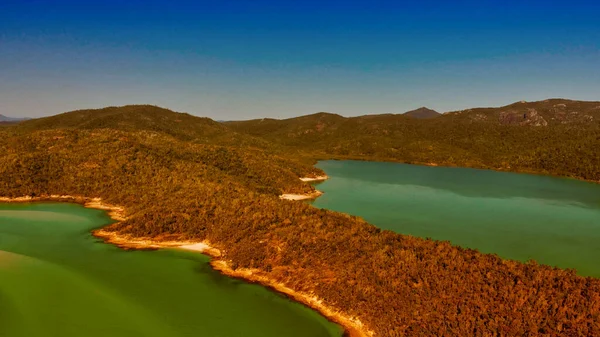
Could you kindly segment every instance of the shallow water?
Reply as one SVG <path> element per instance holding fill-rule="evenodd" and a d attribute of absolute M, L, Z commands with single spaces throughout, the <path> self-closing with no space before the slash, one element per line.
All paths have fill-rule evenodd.
<path fill-rule="evenodd" d="M 200 254 L 172 249 L 153 251 L 125 251 L 91 237 L 90 230 L 111 222 L 103 211 L 87 209 L 75 204 L 0 204 L 0 337 L 74 336 L 155 337 L 161 336 L 252 337 L 286 336 L 319 337 L 341 336 L 341 329 L 310 309 L 289 300 L 262 287 L 225 277 L 210 268 L 207 257 Z"/>
<path fill-rule="evenodd" d="M 314 206 L 356 215 L 381 228 L 405 234 L 442 240 L 448 240 L 457 245 L 477 249 L 486 253 L 496 253 L 502 257 L 524 261 L 532 259 L 544 264 L 566 268 L 576 268 L 581 275 L 600 277 L 600 185 L 569 179 L 543 176 L 461 168 L 432 167 L 390 163 L 354 161 L 320 161 L 317 166 L 322 169 L 330 176 L 329 180 L 319 184 L 317 188 L 326 193 L 313 202 Z"/>

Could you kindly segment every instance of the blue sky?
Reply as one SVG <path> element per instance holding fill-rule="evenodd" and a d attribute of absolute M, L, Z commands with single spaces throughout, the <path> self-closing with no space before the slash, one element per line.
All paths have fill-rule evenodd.
<path fill-rule="evenodd" d="M 38 117 L 76 109 L 131 104 L 152 104 L 216 119 L 282 118 L 323 111 L 333 112 L 348 116 L 375 113 L 399 113 L 425 105 L 442 112 L 478 106 L 499 106 L 522 100 L 530 101 L 554 97 L 600 101 L 600 3 L 590 1 L 311 1 L 230 1 L 226 0 L 170 1 L 25 1 L 1 0 L 0 5 L 0 115 Z"/>

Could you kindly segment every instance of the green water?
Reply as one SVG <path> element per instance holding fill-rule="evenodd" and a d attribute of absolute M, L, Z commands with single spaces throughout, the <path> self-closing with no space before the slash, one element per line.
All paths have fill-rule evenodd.
<path fill-rule="evenodd" d="M 566 268 L 574 268 L 582 275 L 600 277 L 600 185 L 580 181 L 552 177 L 460 168 L 431 167 L 391 163 L 348 161 L 322 161 L 316 166 L 322 169 L 330 176 L 329 180 L 319 184 L 317 188 L 326 193 L 313 202 L 314 206 L 356 215 L 381 228 L 405 234 L 442 240 L 448 240 L 455 244 L 489 253 L 496 253 L 502 257 L 525 261 L 532 259 L 544 264 Z"/>
<path fill-rule="evenodd" d="M 261 287 L 225 277 L 212 270 L 208 264 L 208 258 L 197 253 L 174 250 L 144 251 L 125 251 L 101 242 L 90 235 L 90 230 L 108 223 L 110 219 L 102 211 L 86 209 L 75 204 L 0 204 L 0 337 L 64 337 L 75 336 L 148 337 L 161 336 L 252 337 L 287 336 L 318 337 L 341 336 L 341 329 L 313 311 Z"/>

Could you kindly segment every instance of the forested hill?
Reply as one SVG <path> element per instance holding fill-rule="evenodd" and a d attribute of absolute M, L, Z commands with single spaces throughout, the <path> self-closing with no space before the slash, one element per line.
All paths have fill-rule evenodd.
<path fill-rule="evenodd" d="M 410 116 L 410 117 L 422 119 L 433 118 L 439 117 L 441 114 L 434 110 L 424 107 L 422 107 L 417 109 L 409 111 L 404 113 L 405 116 Z"/>
<path fill-rule="evenodd" d="M 291 156 L 287 156 L 275 146 L 265 140 L 236 132 L 225 126 L 208 118 L 198 117 L 150 105 L 131 105 L 91 110 L 78 110 L 44 118 L 29 120 L 13 126 L 3 128 L 7 141 L 18 139 L 23 142 L 19 145 L 22 152 L 30 152 L 26 158 L 34 154 L 32 151 L 48 146 L 48 155 L 59 149 L 61 144 L 68 147 L 83 143 L 78 139 L 83 136 L 91 142 L 84 152 L 97 151 L 101 154 L 105 151 L 97 148 L 121 145 L 123 151 L 134 149 L 136 153 L 152 150 L 164 153 L 165 158 L 182 156 L 186 159 L 212 167 L 246 185 L 253 185 L 257 191 L 274 195 L 297 192 L 301 193 L 314 191 L 313 187 L 298 181 L 299 177 L 321 175 L 322 171 L 313 167 L 311 162 L 300 162 Z M 88 161 L 86 157 L 75 153 L 69 158 L 62 158 L 74 165 L 93 171 L 106 160 Z M 40 154 L 39 161 L 52 159 L 47 165 L 61 157 L 45 157 Z M 39 139 L 41 145 L 36 145 L 35 139 Z M 187 152 L 182 152 L 182 148 L 188 148 Z M 68 150 L 64 149 L 64 155 L 68 155 Z"/>
<path fill-rule="evenodd" d="M 316 208 L 304 203 L 281 200 L 276 196 L 282 192 L 301 193 L 314 189 L 297 178 L 321 173 L 278 150 L 263 149 L 230 141 L 237 139 L 253 142 L 253 136 L 240 135 L 209 120 L 149 107 L 125 107 L 89 112 L 74 112 L 0 129 L 0 196 L 12 197 L 63 194 L 102 198 L 106 203 L 124 206 L 128 220 L 106 227 L 106 231 L 140 240 L 207 240 L 222 253 L 220 260 L 234 270 L 241 268 L 319 300 L 334 311 L 358 320 L 375 336 L 539 336 L 543 335 L 578 336 L 600 336 L 600 280 L 577 276 L 574 270 L 562 270 L 537 264 L 503 260 L 496 256 L 454 246 L 449 243 L 417 238 L 380 230 L 359 218 Z M 319 114 L 295 119 L 304 128 L 317 121 L 316 128 L 304 136 L 327 135 L 332 139 L 315 137 L 312 144 L 331 150 L 325 141 L 352 141 L 354 134 L 341 134 L 348 125 L 363 132 L 362 140 L 374 140 L 377 147 L 381 130 L 394 130 L 394 124 L 368 121 L 390 118 L 435 125 L 440 118 L 420 120 L 404 116 L 371 116 L 346 123 L 342 116 Z M 405 122 L 398 122 L 398 130 L 410 130 Z M 291 143 L 298 134 L 283 138 Z"/>
<path fill-rule="evenodd" d="M 600 101 L 578 101 L 563 99 L 549 99 L 544 101 L 530 102 L 523 101 L 497 108 L 476 108 L 445 113 L 459 120 L 474 122 L 485 122 L 493 124 L 529 126 L 548 126 L 569 125 L 583 127 L 600 123 Z"/>
<path fill-rule="evenodd" d="M 263 140 L 243 134 L 236 133 L 229 128 L 208 118 L 194 116 L 186 113 L 180 113 L 155 106 L 147 105 L 130 105 L 121 107 L 109 107 L 101 109 L 93 109 L 72 111 L 49 117 L 30 120 L 20 123 L 16 129 L 25 132 L 31 131 L 63 129 L 95 130 L 109 128 L 114 130 L 158 132 L 167 134 L 181 140 L 218 145 L 252 146 L 262 148 L 271 148 L 269 144 Z"/>
<path fill-rule="evenodd" d="M 600 102 L 586 102 L 555 99 L 537 102 L 521 102 L 498 108 L 479 108 L 446 113 L 439 117 L 430 119 L 418 119 L 396 114 L 370 115 L 348 118 L 333 114 L 321 113 L 283 120 L 263 119 L 225 123 L 234 130 L 261 138 L 316 158 L 358 159 L 396 161 L 412 163 L 470 167 L 552 174 L 600 181 L 600 107 Z"/>

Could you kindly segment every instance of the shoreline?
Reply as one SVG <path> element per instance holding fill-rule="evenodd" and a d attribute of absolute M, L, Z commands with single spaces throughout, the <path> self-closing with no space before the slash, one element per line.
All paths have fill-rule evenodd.
<path fill-rule="evenodd" d="M 304 182 L 309 182 L 324 181 L 330 178 L 326 175 L 322 175 L 324 176 L 308 177 L 304 177 L 299 179 Z"/>
<path fill-rule="evenodd" d="M 67 195 L 43 195 L 45 196 L 34 197 L 28 196 L 11 198 L 9 197 L 0 197 L 0 202 L 9 203 L 19 203 L 42 202 L 68 202 L 80 204 L 87 208 L 97 209 L 106 211 L 110 218 L 118 222 L 126 221 L 127 219 L 124 208 L 120 206 L 113 205 L 102 202 L 102 198 L 91 198 Z"/>
<path fill-rule="evenodd" d="M 136 250 L 170 248 L 177 248 L 201 253 L 211 257 L 210 265 L 215 270 L 226 276 L 257 284 L 287 296 L 296 302 L 304 305 L 311 309 L 316 311 L 330 321 L 339 325 L 344 331 L 343 336 L 352 337 L 373 337 L 374 333 L 366 328 L 361 321 L 356 318 L 348 316 L 336 309 L 328 306 L 320 299 L 312 294 L 296 291 L 288 287 L 283 283 L 264 275 L 262 271 L 245 268 L 238 268 L 234 270 L 223 257 L 221 250 L 212 246 L 208 240 L 198 241 L 175 241 L 171 240 L 161 241 L 156 238 L 141 238 L 128 235 L 120 235 L 115 232 L 104 231 L 103 227 L 90 232 L 95 237 L 101 239 L 106 243 L 112 244 L 122 249 L 132 249 Z M 72 202 L 80 204 L 87 208 L 98 209 L 106 211 L 110 218 L 118 223 L 128 219 L 124 207 L 104 203 L 101 198 L 90 198 L 66 195 L 46 195 L 48 196 L 33 197 L 29 196 L 12 198 L 6 197 L 0 197 L 0 202 L 10 203 L 47 202 Z M 318 197 L 322 192 L 317 191 Z"/>
<path fill-rule="evenodd" d="M 315 189 L 315 191 L 310 193 L 301 194 L 285 193 L 279 196 L 280 199 L 285 200 L 298 201 L 315 199 L 322 195 L 323 192 Z M 299 178 L 301 181 L 309 183 L 312 182 L 321 182 L 329 179 L 329 176 L 323 175 L 324 176 L 308 177 L 303 177 Z"/>
<path fill-rule="evenodd" d="M 278 197 L 282 200 L 284 200 L 297 201 L 315 199 L 322 195 L 324 193 L 315 189 L 315 192 L 303 194 L 283 194 Z"/>
<path fill-rule="evenodd" d="M 511 167 L 494 167 L 482 165 L 473 165 L 469 166 L 447 163 L 425 162 L 414 162 L 391 158 L 369 158 L 349 156 L 317 156 L 309 157 L 316 161 L 357 161 L 368 162 L 395 163 L 409 165 L 429 167 L 456 168 L 460 168 L 501 172 L 542 176 L 580 181 L 589 183 L 600 184 L 600 180 L 596 180 L 588 179 L 577 176 L 565 175 L 549 172 L 540 171 L 526 168 L 518 169 L 514 169 Z"/>
<path fill-rule="evenodd" d="M 123 236 L 113 232 L 104 231 L 103 229 L 99 229 L 92 232 L 93 236 L 102 239 L 106 243 L 113 244 L 123 249 L 148 249 L 175 248 L 198 252 L 211 257 L 210 265 L 215 270 L 226 276 L 238 279 L 263 286 L 274 291 L 285 295 L 294 301 L 304 305 L 311 309 L 316 311 L 328 320 L 341 326 L 344 331 L 343 336 L 354 337 L 374 337 L 373 333 L 365 328 L 363 324 L 356 318 L 348 317 L 342 313 L 324 304 L 322 300 L 311 294 L 296 291 L 288 287 L 284 284 L 263 274 L 260 270 L 256 269 L 242 268 L 232 269 L 227 261 L 221 258 L 223 255 L 220 250 L 212 246 L 208 240 L 199 241 L 158 241 L 146 238 L 136 238 L 129 236 Z"/>

